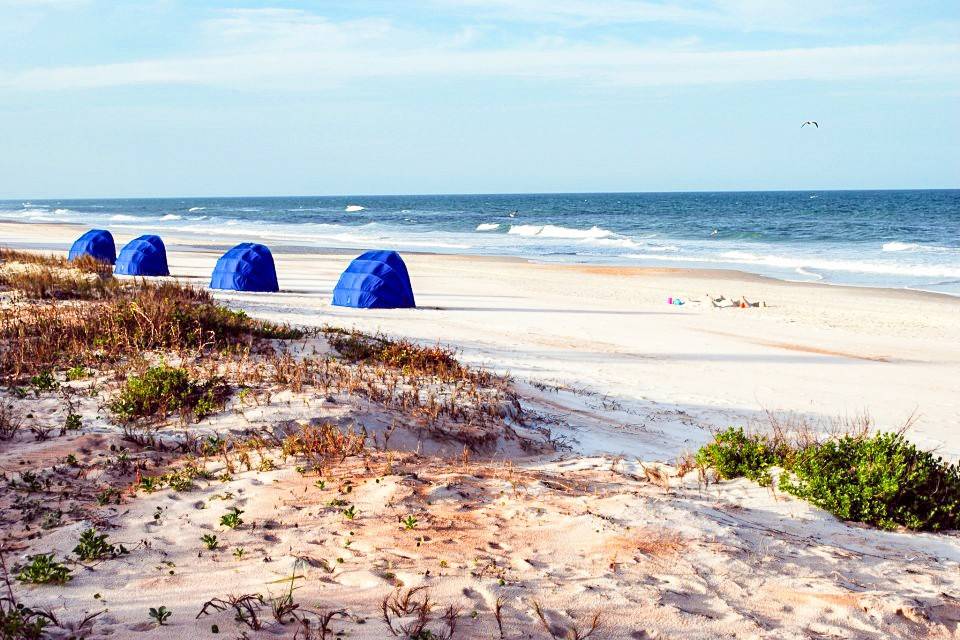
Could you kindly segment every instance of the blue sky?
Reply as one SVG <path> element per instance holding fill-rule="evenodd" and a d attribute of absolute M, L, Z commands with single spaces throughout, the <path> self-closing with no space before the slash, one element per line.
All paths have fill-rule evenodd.
<path fill-rule="evenodd" d="M 954 1 L 700 0 L 691 2 L 622 0 L 337 0 L 306 2 L 167 0 L 0 0 L 0 198 L 326 194 L 960 187 L 960 3 Z M 820 121 L 821 129 L 799 128 L 806 118 Z"/>

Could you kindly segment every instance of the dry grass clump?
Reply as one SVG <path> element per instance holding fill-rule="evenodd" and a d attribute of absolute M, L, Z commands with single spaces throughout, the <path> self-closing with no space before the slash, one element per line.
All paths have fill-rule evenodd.
<path fill-rule="evenodd" d="M 542 627 L 553 640 L 586 640 L 602 630 L 603 626 L 602 614 L 599 610 L 590 617 L 588 626 L 581 628 L 576 621 L 552 623 L 548 620 L 544 610 L 538 601 L 533 601 L 534 611 Z"/>
<path fill-rule="evenodd" d="M 22 421 L 19 415 L 14 410 L 12 405 L 0 404 L 0 441 L 8 441 L 13 439 L 22 427 Z"/>
<path fill-rule="evenodd" d="M 490 447 L 501 437 L 514 435 L 504 420 L 509 417 L 522 422 L 523 415 L 508 379 L 486 370 L 464 366 L 455 359 L 453 350 L 439 345 L 423 346 L 411 341 L 325 326 L 323 332 L 328 343 L 341 357 L 315 361 L 306 360 L 298 363 L 311 383 L 319 388 L 360 396 L 414 418 L 422 432 L 434 439 L 460 442 L 477 451 Z M 293 371 L 292 363 L 278 362 L 277 370 Z"/>
<path fill-rule="evenodd" d="M 117 287 L 117 283 L 112 277 L 112 265 L 97 260 L 89 256 L 84 256 L 72 261 L 60 257 L 23 252 L 0 248 L 0 288 L 21 291 L 27 298 L 60 300 L 71 299 L 101 299 L 110 295 L 111 290 Z"/>
<path fill-rule="evenodd" d="M 344 358 L 354 363 L 379 364 L 403 370 L 406 373 L 435 377 L 446 382 L 484 373 L 469 370 L 456 360 L 454 350 L 439 345 L 429 346 L 422 346 L 405 339 L 391 339 L 379 334 L 371 335 L 355 330 L 349 332 L 339 328 L 324 327 L 323 331 L 329 344 Z"/>
<path fill-rule="evenodd" d="M 620 538 L 615 541 L 615 546 L 625 551 L 639 553 L 652 557 L 676 556 L 687 547 L 686 542 L 677 532 L 653 529 L 641 531 L 627 537 Z"/>
<path fill-rule="evenodd" d="M 252 319 L 242 312 L 235 312 L 215 303 L 208 292 L 179 284 L 167 282 L 156 284 L 143 281 L 111 289 L 107 299 L 79 304 L 50 304 L 0 310 L 0 377 L 16 380 L 54 367 L 83 365 L 98 366 L 157 350 L 171 351 L 179 354 L 207 350 L 220 350 L 239 345 L 250 346 L 257 339 L 300 337 L 304 332 L 286 326 Z"/>
<path fill-rule="evenodd" d="M 348 431 L 344 432 L 332 424 L 326 423 L 319 426 L 303 426 L 299 431 L 284 438 L 281 444 L 281 450 L 284 457 L 299 457 L 305 459 L 316 470 L 321 470 L 332 464 L 340 464 L 348 457 L 363 454 L 366 448 L 366 434 L 362 432 Z"/>
<path fill-rule="evenodd" d="M 398 589 L 384 598 L 381 603 L 382 618 L 392 636 L 407 639 L 424 639 L 449 640 L 454 637 L 461 613 L 458 607 L 451 605 L 438 615 L 435 611 L 436 605 L 431 598 L 425 585 L 404 590 Z M 404 623 L 404 619 L 410 620 Z"/>

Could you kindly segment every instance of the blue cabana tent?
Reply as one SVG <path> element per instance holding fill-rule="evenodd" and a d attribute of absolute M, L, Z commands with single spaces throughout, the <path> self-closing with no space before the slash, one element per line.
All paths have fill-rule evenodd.
<path fill-rule="evenodd" d="M 258 292 L 278 292 L 279 288 L 274 261 L 270 250 L 262 244 L 250 243 L 241 243 L 225 253 L 217 262 L 212 275 L 210 288 L 217 289 Z"/>
<path fill-rule="evenodd" d="M 408 272 L 404 262 L 396 251 L 368 251 L 353 260 L 341 276 L 333 292 L 333 305 L 361 308 L 412 308 L 416 306 Z"/>
<path fill-rule="evenodd" d="M 73 244 L 68 255 L 68 260 L 74 260 L 83 256 L 88 255 L 102 262 L 112 264 L 116 263 L 116 251 L 113 237 L 108 230 L 92 229 L 80 236 Z"/>
<path fill-rule="evenodd" d="M 169 271 L 164 243 L 158 235 L 143 235 L 133 240 L 123 247 L 118 256 L 114 272 L 119 275 L 142 276 L 169 276 Z"/>

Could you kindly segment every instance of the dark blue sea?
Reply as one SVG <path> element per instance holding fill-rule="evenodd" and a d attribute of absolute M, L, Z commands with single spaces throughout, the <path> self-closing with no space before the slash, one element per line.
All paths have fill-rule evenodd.
<path fill-rule="evenodd" d="M 960 190 L 837 191 L 484 195 L 127 199 L 0 202 L 0 219 L 42 222 L 69 222 L 127 232 L 165 232 L 228 240 L 247 238 L 279 246 L 370 248 L 525 257 L 538 260 L 579 263 L 678 266 L 737 269 L 785 279 L 871 286 L 908 287 L 960 295 Z"/>

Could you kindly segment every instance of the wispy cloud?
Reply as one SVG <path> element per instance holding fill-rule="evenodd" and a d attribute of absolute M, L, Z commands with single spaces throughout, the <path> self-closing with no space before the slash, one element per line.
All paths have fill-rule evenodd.
<path fill-rule="evenodd" d="M 577 41 L 554 35 L 514 43 L 487 42 L 480 33 L 469 28 L 437 33 L 404 27 L 382 17 L 338 21 L 304 11 L 277 9 L 227 11 L 205 24 L 204 51 L 112 64 L 36 68 L 0 73 L 0 89 L 26 91 L 85 89 L 138 85 L 201 85 L 250 89 L 266 87 L 309 92 L 368 79 L 438 77 L 461 79 L 507 77 L 546 81 L 643 86 L 762 82 L 792 80 L 828 81 L 885 78 L 908 79 L 940 78 L 956 82 L 960 77 L 960 44 L 953 42 L 913 42 L 798 48 L 717 50 L 694 40 L 679 39 L 672 44 L 645 45 L 615 40 Z M 569 9 L 582 8 L 578 0 L 556 0 Z M 497 3 L 501 0 L 446 0 L 458 2 Z M 729 1 L 725 4 L 752 5 L 751 0 Z M 542 0 L 525 0 L 528 5 Z"/>
<path fill-rule="evenodd" d="M 76 7 L 88 4 L 90 0 L 0 0 L 0 9 L 12 7 L 15 8 L 69 8 Z"/>
<path fill-rule="evenodd" d="M 815 24 L 821 24 L 833 18 L 861 14 L 864 8 L 862 3 L 825 0 L 705 0 L 698 2 L 656 2 L 644 0 L 431 0 L 435 6 L 447 9 L 462 9 L 484 17 L 535 23 L 556 23 L 573 26 L 650 23 L 671 23 L 748 31 L 753 30 L 792 31 L 804 30 Z"/>

